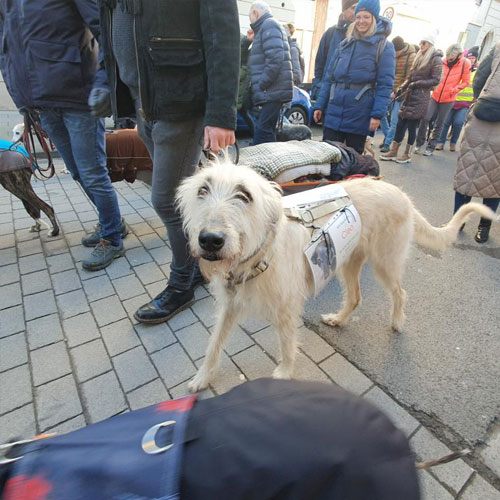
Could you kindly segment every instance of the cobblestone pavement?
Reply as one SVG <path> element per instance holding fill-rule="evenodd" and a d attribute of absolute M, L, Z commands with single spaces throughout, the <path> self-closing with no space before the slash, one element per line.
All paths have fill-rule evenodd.
<path fill-rule="evenodd" d="M 69 176 L 59 174 L 46 183 L 33 181 L 37 193 L 53 205 L 61 225 L 61 234 L 55 238 L 48 237 L 47 232 L 30 233 L 32 223 L 20 201 L 1 190 L 0 198 L 0 443 L 14 436 L 27 437 L 46 431 L 64 433 L 118 414 L 187 394 L 187 383 L 202 360 L 213 323 L 213 299 L 205 288 L 198 288 L 194 305 L 165 324 L 145 327 L 133 319 L 134 311 L 164 288 L 171 258 L 164 227 L 151 206 L 149 186 L 139 182 L 115 184 L 122 212 L 132 231 L 125 240 L 126 254 L 105 270 L 91 273 L 81 269 L 81 262 L 89 251 L 80 244 L 81 237 L 92 230 L 98 216 L 79 187 Z M 339 384 L 379 405 L 408 436 L 419 458 L 434 458 L 448 453 L 449 449 L 346 359 L 314 332 L 302 325 L 300 329 L 302 345 L 295 372 L 298 378 Z M 245 380 L 271 375 L 278 356 L 277 340 L 271 326 L 260 321 L 246 321 L 230 336 L 214 384 L 202 396 L 207 397 L 224 392 Z M 425 499 L 500 500 L 500 493 L 461 459 L 420 475 Z M 61 170 L 63 163 L 56 161 L 57 171 Z"/>

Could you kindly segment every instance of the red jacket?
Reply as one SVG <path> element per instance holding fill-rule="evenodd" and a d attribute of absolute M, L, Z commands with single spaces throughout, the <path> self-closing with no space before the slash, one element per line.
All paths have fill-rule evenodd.
<path fill-rule="evenodd" d="M 470 85 L 471 62 L 462 55 L 461 56 L 459 61 L 450 69 L 447 60 L 443 58 L 443 73 L 441 81 L 432 94 L 432 98 L 439 103 L 443 103 L 454 102 L 458 93 L 463 89 Z"/>

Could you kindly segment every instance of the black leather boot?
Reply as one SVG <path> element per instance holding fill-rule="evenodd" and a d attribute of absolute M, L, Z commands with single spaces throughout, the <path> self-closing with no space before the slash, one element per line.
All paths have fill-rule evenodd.
<path fill-rule="evenodd" d="M 478 228 L 478 230 L 475 236 L 475 241 L 479 243 L 483 243 L 487 242 L 489 238 L 489 234 L 491 226 L 491 221 L 481 219 Z"/>
<path fill-rule="evenodd" d="M 176 314 L 189 307 L 194 301 L 194 288 L 185 291 L 179 290 L 171 286 L 166 286 L 168 287 L 148 303 L 140 307 L 134 314 L 135 319 L 142 323 L 155 324 L 166 322 Z"/>

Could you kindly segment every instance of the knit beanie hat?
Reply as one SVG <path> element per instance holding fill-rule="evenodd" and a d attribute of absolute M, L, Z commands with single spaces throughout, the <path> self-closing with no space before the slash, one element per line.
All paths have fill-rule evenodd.
<path fill-rule="evenodd" d="M 403 38 L 399 36 L 396 36 L 392 41 L 395 50 L 398 51 L 403 50 L 405 46 L 405 43 Z"/>
<path fill-rule="evenodd" d="M 478 58 L 479 51 L 479 47 L 477 46 L 475 46 L 467 50 L 467 56 L 471 55 L 477 58 Z"/>
<path fill-rule="evenodd" d="M 358 0 L 342 0 L 342 12 L 343 12 L 351 7 L 356 4 Z"/>
<path fill-rule="evenodd" d="M 369 12 L 377 19 L 378 19 L 380 11 L 380 1 L 378 0 L 360 0 L 357 4 L 355 11 L 356 15 L 360 10 L 365 10 Z"/>
<path fill-rule="evenodd" d="M 424 41 L 429 43 L 433 45 L 434 46 L 436 42 L 436 33 L 430 33 L 425 36 L 421 38 L 421 41 Z"/>

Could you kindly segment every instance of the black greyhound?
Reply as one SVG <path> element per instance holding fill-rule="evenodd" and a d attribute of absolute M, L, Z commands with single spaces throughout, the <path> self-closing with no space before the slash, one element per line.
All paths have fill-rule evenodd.
<path fill-rule="evenodd" d="M 41 210 L 45 213 L 51 222 L 52 226 L 52 230 L 48 235 L 56 237 L 59 233 L 59 229 L 53 208 L 36 195 L 31 184 L 31 179 L 33 172 L 30 160 L 22 153 L 12 150 L 0 150 L 0 184 L 8 191 L 13 194 L 21 200 L 27 212 L 35 221 L 35 225 L 31 227 L 31 232 L 40 232 L 42 224 L 46 224 L 41 219 Z"/>

